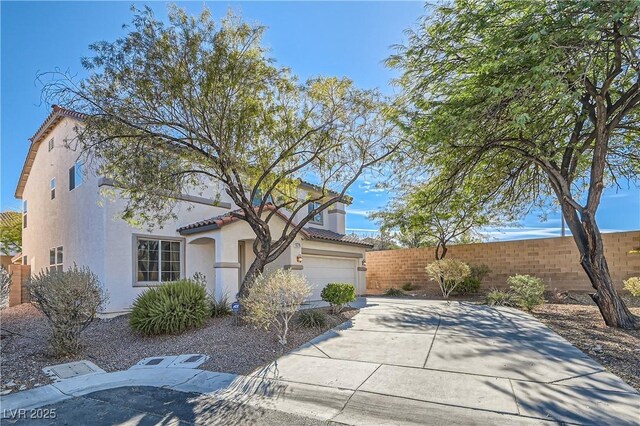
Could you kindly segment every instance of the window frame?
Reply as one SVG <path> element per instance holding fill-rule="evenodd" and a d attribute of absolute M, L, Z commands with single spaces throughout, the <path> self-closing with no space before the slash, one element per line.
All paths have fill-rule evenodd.
<path fill-rule="evenodd" d="M 318 221 L 314 220 L 317 218 L 313 217 L 308 223 L 324 226 L 324 210 L 322 210 L 316 214 L 320 216 L 320 220 Z M 322 203 L 318 201 L 312 201 L 308 204 L 307 215 L 312 210 L 322 205 Z"/>
<path fill-rule="evenodd" d="M 52 151 L 55 146 L 54 138 L 52 137 L 48 142 L 48 152 Z"/>
<path fill-rule="evenodd" d="M 69 168 L 69 191 L 72 191 L 82 185 L 84 181 L 82 171 L 82 163 L 78 159 L 73 166 Z"/>
<path fill-rule="evenodd" d="M 53 269 L 61 273 L 64 269 L 64 255 L 63 246 L 58 246 L 50 248 L 49 253 L 49 264 L 47 268 L 50 272 Z"/>
<path fill-rule="evenodd" d="M 180 268 L 178 279 L 184 279 L 186 266 L 185 256 L 186 250 L 186 239 L 178 237 L 138 234 L 133 234 L 132 239 L 132 281 L 133 287 L 149 287 L 158 286 L 171 281 L 162 281 L 162 242 L 178 242 L 180 245 L 180 258 L 179 262 Z M 142 281 L 138 280 L 138 240 L 158 241 L 158 281 Z"/>
<path fill-rule="evenodd" d="M 27 200 L 23 200 L 23 204 L 22 221 L 22 228 L 25 229 L 27 228 L 27 223 L 28 225 L 27 218 L 27 208 L 28 210 Z"/>
<path fill-rule="evenodd" d="M 56 198 L 56 179 L 54 176 L 50 181 L 50 199 L 53 200 Z"/>

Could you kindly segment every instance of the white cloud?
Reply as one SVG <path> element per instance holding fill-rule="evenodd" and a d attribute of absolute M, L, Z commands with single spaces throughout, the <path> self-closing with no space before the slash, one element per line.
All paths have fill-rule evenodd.
<path fill-rule="evenodd" d="M 347 214 L 351 214 L 361 216 L 366 217 L 372 212 L 371 210 L 359 209 L 354 209 L 348 208 L 347 210 Z"/>

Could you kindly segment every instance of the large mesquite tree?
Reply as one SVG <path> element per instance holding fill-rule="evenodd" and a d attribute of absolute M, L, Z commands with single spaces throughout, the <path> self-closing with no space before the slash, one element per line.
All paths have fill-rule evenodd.
<path fill-rule="evenodd" d="M 64 107 L 85 113 L 84 124 L 78 130 L 77 141 L 100 175 L 113 179 L 128 202 L 124 214 L 129 220 L 142 224 L 161 223 L 174 214 L 175 195 L 198 190 L 202 195 L 214 198 L 223 190 L 240 209 L 230 213 L 248 224 L 256 235 L 253 246 L 256 257 L 241 286 L 241 293 L 257 273 L 283 253 L 303 227 L 321 211 L 336 203 L 349 201 L 346 191 L 365 170 L 375 166 L 392 153 L 397 143 L 392 126 L 386 118 L 384 99 L 375 91 L 356 89 L 350 80 L 320 77 L 301 83 L 285 68 L 278 67 L 260 42 L 265 28 L 245 23 L 230 14 L 217 25 L 206 10 L 198 17 L 191 17 L 178 7 L 171 7 L 168 24 L 156 19 L 150 10 L 136 11 L 129 34 L 114 42 L 100 42 L 92 45 L 93 56 L 82 60 L 89 76 L 76 83 L 71 76 L 56 74 L 44 87 L 45 97 Z M 314 194 L 300 200 L 298 190 L 300 178 L 312 180 L 318 187 Z M 288 216 L 282 232 L 275 232 L 269 224 Z M 302 211 L 299 222 L 291 219 Z"/>
<path fill-rule="evenodd" d="M 580 262 L 595 290 L 592 296 L 608 326 L 632 328 L 638 324 L 617 293 L 608 268 L 596 215 L 604 188 L 622 179 L 637 181 L 640 170 L 639 114 L 640 88 L 640 51 L 639 2 L 626 0 L 598 1 L 522 1 L 518 0 L 470 1 L 461 0 L 436 8 L 409 37 L 409 41 L 388 62 L 404 72 L 399 82 L 405 91 L 404 120 L 414 145 L 424 156 L 444 192 L 470 178 L 480 178 L 491 184 L 500 202 L 514 206 L 531 206 L 543 199 L 556 199 L 580 252 Z"/>

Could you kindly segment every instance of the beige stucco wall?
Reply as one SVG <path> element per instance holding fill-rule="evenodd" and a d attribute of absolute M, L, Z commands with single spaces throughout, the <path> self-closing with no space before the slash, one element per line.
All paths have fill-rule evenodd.
<path fill-rule="evenodd" d="M 470 264 L 485 264 L 492 270 L 483 282 L 483 287 L 506 287 L 506 278 L 515 274 L 529 274 L 542 278 L 549 289 L 580 291 L 591 291 L 591 285 L 579 262 L 580 256 L 572 237 L 513 241 L 472 244 L 450 246 L 446 257 L 462 260 Z M 428 281 L 424 268 L 429 262 L 433 261 L 433 248 L 407 249 L 371 252 L 367 253 L 367 293 L 372 294 L 380 294 L 390 287 L 398 288 L 408 282 L 437 291 L 434 283 Z M 628 254 L 631 250 L 640 247 L 640 231 L 603 234 L 607 260 L 613 280 L 618 288 L 622 288 L 624 279 L 640 275 L 640 254 Z"/>

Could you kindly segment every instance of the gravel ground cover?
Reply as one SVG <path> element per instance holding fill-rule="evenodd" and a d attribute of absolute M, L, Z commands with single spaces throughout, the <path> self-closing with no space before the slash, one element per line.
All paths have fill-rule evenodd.
<path fill-rule="evenodd" d="M 56 358 L 51 355 L 46 340 L 49 332 L 45 318 L 31 304 L 23 304 L 0 311 L 1 338 L 0 343 L 0 393 L 23 390 L 47 384 L 52 381 L 40 370 L 46 366 L 84 359 L 88 359 L 108 372 L 127 369 L 145 357 L 197 353 L 209 355 L 210 359 L 199 368 L 207 370 L 240 374 L 246 374 L 278 358 L 282 353 L 282 349 L 273 334 L 249 325 L 236 325 L 233 317 L 210 318 L 203 327 L 190 330 L 178 335 L 169 335 L 146 337 L 132 331 L 128 323 L 128 315 L 94 321 L 83 333 L 82 340 L 84 347 L 76 357 Z M 294 317 L 285 351 L 295 348 L 352 317 L 358 309 L 347 309 L 339 315 L 329 315 L 327 308 L 318 308 L 328 313 L 326 327 L 306 328 L 297 325 Z"/>
<path fill-rule="evenodd" d="M 546 304 L 534 309 L 533 314 L 550 328 L 601 364 L 611 372 L 617 375 L 636 389 L 640 390 L 640 330 L 623 330 L 607 327 L 604 323 L 598 309 L 593 303 L 589 303 L 582 295 L 573 295 L 572 304 Z M 629 307 L 636 316 L 640 316 L 640 307 Z M 634 300 L 629 300 L 628 306 L 636 306 L 640 305 Z"/>

